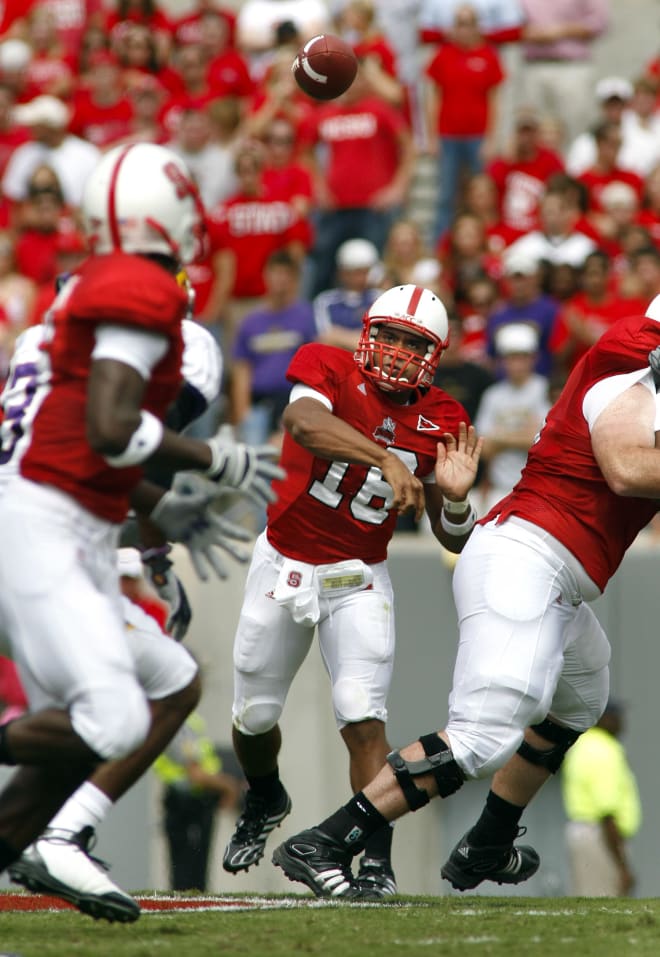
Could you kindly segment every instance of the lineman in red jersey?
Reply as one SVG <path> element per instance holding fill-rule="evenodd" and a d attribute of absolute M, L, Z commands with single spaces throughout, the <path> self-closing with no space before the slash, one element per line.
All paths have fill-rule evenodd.
<path fill-rule="evenodd" d="M 184 438 L 161 423 L 181 384 L 182 321 L 188 305 L 186 292 L 177 284 L 176 273 L 194 256 L 201 217 L 197 195 L 183 163 L 168 150 L 151 144 L 136 144 L 107 152 L 86 184 L 83 211 L 91 256 L 64 285 L 54 305 L 48 346 L 50 374 L 46 393 L 33 421 L 30 443 L 0 502 L 3 543 L 0 558 L 0 631 L 7 634 L 32 713 L 0 727 L 0 763 L 21 765 L 0 797 L 0 871 L 7 867 L 41 832 L 55 812 L 100 761 L 125 756 L 142 745 L 150 731 L 150 712 L 124 628 L 115 553 L 119 527 L 131 504 L 139 513 L 150 516 L 170 541 L 184 540 L 194 561 L 212 554 L 207 546 L 214 542 L 235 551 L 233 543 L 215 535 L 219 521 L 210 510 L 212 493 L 183 496 L 142 481 L 142 464 L 151 459 L 203 472 L 220 487 L 229 486 L 270 501 L 269 479 L 282 473 L 269 462 L 267 450 L 224 445 L 218 436 L 206 441 Z"/>
<path fill-rule="evenodd" d="M 278 776 L 277 762 L 281 739 L 278 723 L 290 685 L 310 648 L 316 624 L 322 656 L 330 678 L 336 722 L 350 754 L 350 784 L 358 791 L 373 775 L 389 751 L 385 735 L 386 701 L 391 679 L 395 643 L 392 587 L 385 562 L 397 515 L 411 507 L 419 515 L 425 505 L 436 538 L 454 553 L 460 551 L 476 520 L 466 495 L 474 480 L 481 446 L 461 404 L 430 383 L 449 334 L 445 308 L 433 292 L 411 285 L 392 288 L 379 296 L 364 317 L 362 336 L 355 356 L 341 349 L 316 343 L 301 347 L 287 370 L 293 389 L 283 420 L 286 431 L 281 459 L 288 476 L 278 484 L 278 502 L 269 509 L 267 527 L 255 546 L 234 646 L 233 742 L 249 784 L 246 808 L 225 851 L 222 866 L 233 874 L 260 861 L 268 834 L 289 812 L 292 804 Z M 392 829 L 387 825 L 367 844 L 358 879 L 362 899 L 376 899 L 397 893 L 390 860 Z"/>
<path fill-rule="evenodd" d="M 344 874 L 347 895 L 357 893 L 349 872 L 351 859 L 376 830 L 439 794 L 445 798 L 459 789 L 466 779 L 495 775 L 482 815 L 456 846 L 441 871 L 457 890 L 472 889 L 486 879 L 503 884 L 518 884 L 536 872 L 540 860 L 532 847 L 514 845 L 524 807 L 550 774 L 557 771 L 568 748 L 582 732 L 594 725 L 606 706 L 609 684 L 609 642 L 588 603 L 603 591 L 635 537 L 657 510 L 660 487 L 656 385 L 648 354 L 660 344 L 660 296 L 653 300 L 645 316 L 622 320 L 601 338 L 576 366 L 531 451 L 518 486 L 479 522 L 456 565 L 453 591 L 459 616 L 460 638 L 446 727 L 393 754 L 371 784 L 318 826 L 298 834 L 277 848 L 273 859 L 291 879 L 304 882 L 318 894 L 327 894 L 327 873 Z"/>

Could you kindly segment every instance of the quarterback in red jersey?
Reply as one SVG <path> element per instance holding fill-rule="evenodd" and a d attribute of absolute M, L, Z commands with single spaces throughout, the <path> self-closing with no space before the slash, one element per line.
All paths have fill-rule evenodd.
<path fill-rule="evenodd" d="M 194 257 L 203 213 L 185 165 L 173 152 L 152 144 L 136 144 L 107 152 L 84 186 L 83 216 L 91 256 L 60 290 L 47 327 L 47 379 L 31 384 L 44 390 L 17 475 L 11 478 L 0 501 L 3 542 L 0 558 L 0 633 L 7 636 L 30 706 L 30 713 L 0 727 L 0 763 L 21 765 L 0 797 L 0 872 L 38 836 L 61 805 L 100 761 L 132 754 L 150 735 L 151 712 L 124 626 L 115 553 L 119 528 L 131 506 L 154 521 L 169 541 L 185 541 L 194 562 L 210 556 L 219 521 L 209 503 L 224 485 L 271 501 L 270 479 L 282 473 L 270 463 L 270 450 L 228 445 L 218 436 L 206 441 L 182 437 L 162 423 L 181 386 L 182 322 L 189 303 L 175 276 Z M 141 479 L 146 461 L 200 471 L 215 483 L 212 492 L 182 495 Z M 11 441 L 20 439 L 24 425 L 20 405 L 7 413 Z"/>
<path fill-rule="evenodd" d="M 559 769 L 568 747 L 600 718 L 608 699 L 610 644 L 588 602 L 600 595 L 635 536 L 657 511 L 660 494 L 660 457 L 656 391 L 660 383 L 660 295 L 643 316 L 623 319 L 605 333 L 574 369 L 533 446 L 518 485 L 476 527 L 456 565 L 453 582 L 460 634 L 447 727 L 387 756 L 387 763 L 365 789 L 318 826 L 297 834 L 275 850 L 273 859 L 292 880 L 304 882 L 319 896 L 359 896 L 359 888 L 350 871 L 351 859 L 384 824 L 424 805 L 435 795 L 449 797 L 468 779 L 487 777 L 496 772 L 481 817 L 454 849 L 440 872 L 458 890 L 472 889 L 485 880 L 516 885 L 535 874 L 540 860 L 533 847 L 514 845 L 525 806 L 548 777 Z"/>
<path fill-rule="evenodd" d="M 390 289 L 377 298 L 364 317 L 362 335 L 355 355 L 329 345 L 307 344 L 294 356 L 287 374 L 294 387 L 282 419 L 286 430 L 281 459 L 287 476 L 277 484 L 278 501 L 269 507 L 267 527 L 256 544 L 235 641 L 233 744 L 249 784 L 245 810 L 226 849 L 222 866 L 234 874 L 260 861 L 269 832 L 288 814 L 292 803 L 278 776 L 277 763 L 281 740 L 278 722 L 291 684 L 309 650 L 317 624 L 321 652 L 331 681 L 334 716 L 350 755 L 350 781 L 356 791 L 370 779 L 389 751 L 385 735 L 386 701 L 391 679 L 395 646 L 393 596 L 385 557 L 398 514 L 412 508 L 418 515 L 426 508 L 434 534 L 450 551 L 460 551 L 475 523 L 475 514 L 466 496 L 474 481 L 481 447 L 463 406 L 431 383 L 449 336 L 446 310 L 434 293 L 412 284 Z M 397 893 L 391 862 L 392 829 L 387 825 L 367 844 L 358 879 L 362 899 L 377 899 Z"/>

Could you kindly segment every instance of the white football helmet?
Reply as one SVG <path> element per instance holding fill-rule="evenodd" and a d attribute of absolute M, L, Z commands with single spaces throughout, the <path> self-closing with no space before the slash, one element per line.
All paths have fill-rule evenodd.
<path fill-rule="evenodd" d="M 182 264 L 191 262 L 199 252 L 204 220 L 203 207 L 196 187 L 184 162 L 172 151 L 151 142 L 116 147 L 105 153 L 85 184 L 82 208 L 84 226 L 92 253 L 103 254 L 121 250 L 128 253 L 155 253 L 170 257 Z"/>
<path fill-rule="evenodd" d="M 366 376 L 374 380 L 386 391 L 394 391 L 424 387 L 431 385 L 441 355 L 448 343 L 449 329 L 447 311 L 435 293 L 418 285 L 407 284 L 391 288 L 378 297 L 363 317 L 363 329 L 355 356 L 356 362 Z M 384 323 L 401 327 L 429 341 L 427 351 L 423 355 L 376 341 L 378 330 Z M 387 373 L 383 367 L 383 357 L 391 359 Z"/>

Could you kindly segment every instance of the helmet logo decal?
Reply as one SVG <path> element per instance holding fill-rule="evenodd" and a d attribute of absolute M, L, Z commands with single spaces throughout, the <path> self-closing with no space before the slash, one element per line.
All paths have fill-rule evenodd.
<path fill-rule="evenodd" d="M 375 429 L 373 433 L 373 438 L 378 442 L 387 446 L 392 445 L 395 441 L 395 435 L 396 423 L 390 416 L 384 418 L 382 424 Z"/>

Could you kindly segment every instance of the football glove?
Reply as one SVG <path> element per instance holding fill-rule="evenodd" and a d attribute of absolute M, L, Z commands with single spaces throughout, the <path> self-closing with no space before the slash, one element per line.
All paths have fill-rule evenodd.
<path fill-rule="evenodd" d="M 229 439 L 227 429 L 223 426 L 217 434 L 207 441 L 212 453 L 212 464 L 205 474 L 222 488 L 235 490 L 244 493 L 256 506 L 263 507 L 277 499 L 271 485 L 272 479 L 283 479 L 286 473 L 271 460 L 278 458 L 279 452 L 275 447 L 267 445 L 253 446 L 235 442 Z"/>
<path fill-rule="evenodd" d="M 242 564 L 248 560 L 249 553 L 237 546 L 236 541 L 248 541 L 251 537 L 249 531 L 220 517 L 217 509 L 223 494 L 214 483 L 194 473 L 177 473 L 171 490 L 165 493 L 149 516 L 152 521 L 160 528 L 167 540 L 180 542 L 187 548 L 195 571 L 203 582 L 208 580 L 210 569 L 221 579 L 227 578 L 228 572 L 216 549 L 222 549 Z"/>
<path fill-rule="evenodd" d="M 192 611 L 183 585 L 173 570 L 173 563 L 168 557 L 170 546 L 148 549 L 142 552 L 142 560 L 147 577 L 155 589 L 160 598 L 168 605 L 169 613 L 166 625 L 166 629 L 176 641 L 182 641 L 187 633 L 192 617 Z"/>

